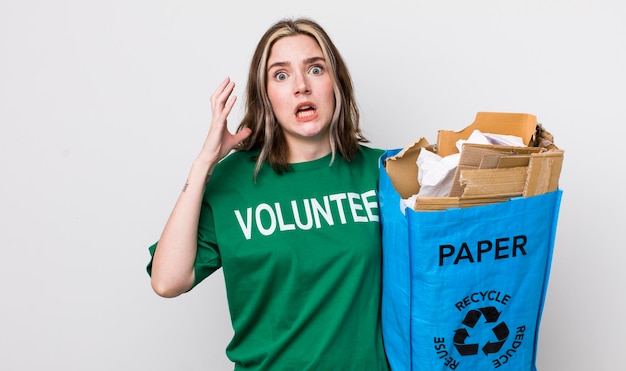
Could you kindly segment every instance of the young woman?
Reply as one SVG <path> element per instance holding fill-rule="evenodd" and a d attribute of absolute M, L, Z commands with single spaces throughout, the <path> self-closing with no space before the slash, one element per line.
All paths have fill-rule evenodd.
<path fill-rule="evenodd" d="M 368 148 L 359 127 L 359 112 L 354 98 L 352 81 L 344 61 L 326 32 L 316 23 L 307 19 L 281 20 L 269 28 L 259 42 L 251 63 L 246 96 L 246 113 L 235 134 L 228 132 L 227 118 L 236 100 L 232 94 L 235 84 L 227 78 L 219 86 L 211 98 L 213 116 L 206 140 L 191 168 L 187 181 L 157 243 L 150 247 L 152 258 L 148 266 L 153 289 L 162 297 L 175 297 L 191 289 L 217 269 L 223 269 L 234 335 L 226 351 L 236 370 L 389 370 L 382 343 L 380 315 L 381 293 L 381 242 L 377 200 L 378 160 L 383 150 Z"/>

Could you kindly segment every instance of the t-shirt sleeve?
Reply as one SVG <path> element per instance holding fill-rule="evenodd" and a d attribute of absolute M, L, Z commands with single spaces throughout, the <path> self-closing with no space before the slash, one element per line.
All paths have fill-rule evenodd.
<path fill-rule="evenodd" d="M 214 272 L 221 267 L 221 259 L 216 241 L 213 213 L 209 205 L 203 202 L 199 222 L 197 238 L 197 248 L 194 266 L 194 287 Z M 152 273 L 152 265 L 154 254 L 158 246 L 158 241 L 149 247 L 150 259 L 146 268 L 149 275 Z"/>
<path fill-rule="evenodd" d="M 199 219 L 197 241 L 197 250 L 195 262 L 195 273 L 194 286 L 206 278 L 222 266 L 221 256 L 219 251 L 215 229 L 215 224 L 213 211 L 209 204 L 203 201 Z"/>

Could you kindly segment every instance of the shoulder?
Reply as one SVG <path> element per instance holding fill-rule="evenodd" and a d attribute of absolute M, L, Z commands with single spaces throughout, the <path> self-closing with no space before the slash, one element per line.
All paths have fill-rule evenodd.
<path fill-rule="evenodd" d="M 255 164 L 256 156 L 259 153 L 248 151 L 233 151 L 221 160 L 217 165 L 215 169 L 217 171 L 223 171 L 230 172 L 235 169 L 241 169 L 254 168 Z"/>
<path fill-rule="evenodd" d="M 373 162 L 378 163 L 379 158 L 380 158 L 385 151 L 382 149 L 370 147 L 364 145 L 360 145 L 360 148 L 358 153 L 357 154 L 357 159 L 359 159 L 359 157 L 362 161 L 369 162 Z"/>
<path fill-rule="evenodd" d="M 211 176 L 214 184 L 218 180 L 221 182 L 239 182 L 244 179 L 252 180 L 256 161 L 257 152 L 243 151 L 233 151 L 221 160 L 216 166 Z"/>
<path fill-rule="evenodd" d="M 384 150 L 379 148 L 369 147 L 364 145 L 360 145 L 360 152 L 367 156 L 379 157 L 386 151 Z"/>
<path fill-rule="evenodd" d="M 360 145 L 358 150 L 354 157 L 350 160 L 342 159 L 340 162 L 346 166 L 352 172 L 360 174 L 378 174 L 379 161 L 384 152 L 384 150 L 376 148 Z"/>

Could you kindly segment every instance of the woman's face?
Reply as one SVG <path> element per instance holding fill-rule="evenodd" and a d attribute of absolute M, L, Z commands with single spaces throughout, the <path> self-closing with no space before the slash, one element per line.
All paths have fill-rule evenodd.
<path fill-rule="evenodd" d="M 290 161 L 293 154 L 303 150 L 313 151 L 322 155 L 330 153 L 329 128 L 335 106 L 332 77 L 328 72 L 323 54 L 315 39 L 305 35 L 297 35 L 281 38 L 273 45 L 268 59 L 267 92 L 276 118 L 283 131 L 290 150 Z"/>

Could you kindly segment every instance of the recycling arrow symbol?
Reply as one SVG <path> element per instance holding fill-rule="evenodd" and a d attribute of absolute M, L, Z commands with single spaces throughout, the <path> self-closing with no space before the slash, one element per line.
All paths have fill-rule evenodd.
<path fill-rule="evenodd" d="M 473 329 L 482 316 L 486 319 L 484 323 L 494 323 L 498 322 L 501 313 L 494 306 L 486 307 L 468 311 L 462 323 L 466 327 Z M 454 346 L 462 356 L 473 355 L 478 354 L 480 345 L 477 343 L 466 343 L 466 340 L 471 336 L 466 328 L 463 327 L 456 330 L 453 339 Z M 497 341 L 489 341 L 481 348 L 486 355 L 496 353 L 501 349 L 509 334 L 509 330 L 506 324 L 502 321 L 491 329 L 497 340 Z"/>

